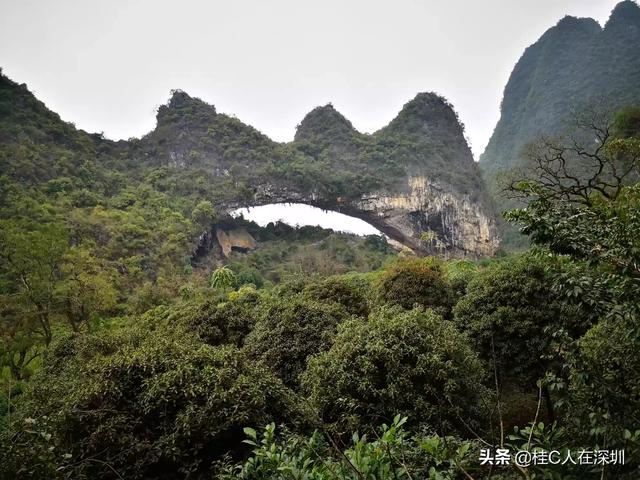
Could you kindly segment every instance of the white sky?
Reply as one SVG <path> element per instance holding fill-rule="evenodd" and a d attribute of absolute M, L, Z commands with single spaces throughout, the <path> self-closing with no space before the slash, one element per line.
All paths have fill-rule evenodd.
<path fill-rule="evenodd" d="M 154 0 L 0 0 L 0 65 L 13 80 L 27 84 L 36 95 L 63 118 L 88 131 L 102 131 L 111 139 L 138 137 L 155 127 L 155 109 L 168 99 L 170 89 L 179 88 L 216 105 L 219 111 L 234 115 L 279 141 L 292 140 L 297 123 L 314 107 L 331 101 L 360 131 L 371 132 L 387 124 L 418 91 L 435 91 L 446 96 L 461 114 L 476 158 L 485 146 L 499 116 L 499 104 L 508 75 L 525 48 L 564 15 L 591 16 L 603 24 L 616 0 L 315 0 L 199 0 L 164 1 Z"/>
<path fill-rule="evenodd" d="M 264 226 L 271 222 L 276 222 L 280 220 L 292 226 L 316 225 L 337 231 L 353 233 L 359 235 L 382 235 L 380 231 L 363 220 L 345 215 L 334 211 L 327 211 L 304 204 L 272 204 L 256 207 L 239 209 L 231 213 L 235 216 L 242 214 L 245 219 L 255 221 L 259 226 Z"/>

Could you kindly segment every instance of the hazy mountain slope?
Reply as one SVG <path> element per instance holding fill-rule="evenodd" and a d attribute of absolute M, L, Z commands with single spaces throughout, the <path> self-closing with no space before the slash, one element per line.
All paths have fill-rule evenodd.
<path fill-rule="evenodd" d="M 495 179 L 500 172 L 522 165 L 521 149 L 541 134 L 558 132 L 563 129 L 572 112 L 578 111 L 589 103 L 603 99 L 613 108 L 634 103 L 640 103 L 640 7 L 632 0 L 625 0 L 616 6 L 603 29 L 594 19 L 565 17 L 549 30 L 535 43 L 527 48 L 513 70 L 505 88 L 501 108 L 501 117 L 485 151 L 480 158 L 480 165 L 492 190 L 496 190 Z"/>

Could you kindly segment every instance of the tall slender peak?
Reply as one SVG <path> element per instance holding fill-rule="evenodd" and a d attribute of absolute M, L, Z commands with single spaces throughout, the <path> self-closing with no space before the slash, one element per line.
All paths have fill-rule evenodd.
<path fill-rule="evenodd" d="M 331 103 L 322 106 L 316 107 L 308 113 L 297 127 L 294 141 L 301 141 L 328 140 L 332 138 L 336 140 L 341 137 L 357 135 L 358 133 L 350 121 L 335 109 Z"/>
<path fill-rule="evenodd" d="M 633 25 L 640 28 L 640 7 L 634 0 L 624 0 L 617 4 L 612 11 L 610 16 L 605 26 L 606 29 L 610 29 L 618 25 Z"/>

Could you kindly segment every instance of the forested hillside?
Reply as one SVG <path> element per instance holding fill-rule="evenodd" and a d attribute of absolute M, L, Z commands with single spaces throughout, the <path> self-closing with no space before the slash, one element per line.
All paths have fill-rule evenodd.
<path fill-rule="evenodd" d="M 527 48 L 515 66 L 505 88 L 501 105 L 501 117 L 480 160 L 483 175 L 498 205 L 505 205 L 504 188 L 511 178 L 511 171 L 530 167 L 530 162 L 527 158 L 527 145 L 542 135 L 552 136 L 575 128 L 575 116 L 586 109 L 606 109 L 612 112 L 621 107 L 640 102 L 640 7 L 632 0 L 624 0 L 615 7 L 603 28 L 591 18 L 564 17 L 535 43 Z"/>
<path fill-rule="evenodd" d="M 237 255 L 227 266 L 217 268 L 206 282 L 185 284 L 172 299 L 156 299 L 156 306 L 114 314 L 106 299 L 123 297 L 110 292 L 104 270 L 95 266 L 88 276 L 83 269 L 93 252 L 75 253 L 72 240 L 26 233 L 12 244 L 16 230 L 3 229 L 3 318 L 3 374 L 0 470 L 4 478 L 151 478 L 340 479 L 491 478 L 636 479 L 640 471 L 638 288 L 639 186 L 594 179 L 586 190 L 573 188 L 559 177 L 555 185 L 533 178 L 522 180 L 516 188 L 529 207 L 510 213 L 538 247 L 527 254 L 479 262 L 412 257 L 390 259 L 384 239 L 370 236 L 356 247 L 368 273 L 301 270 L 283 279 L 259 268 L 267 264 L 285 266 L 295 245 L 328 251 L 348 269 L 358 264 L 322 230 L 244 224 L 261 242 L 283 242 L 276 259 Z M 628 109 L 611 123 L 614 133 L 598 156 L 608 168 L 624 164 L 627 171 L 637 173 L 640 163 L 640 110 Z M 551 451 L 574 462 L 488 466 L 479 459 L 495 451 L 528 451 L 546 459 Z M 35 254 L 42 245 L 68 249 L 60 266 Z M 52 339 L 39 336 L 44 313 L 50 315 Z M 90 322 L 78 322 L 72 311 L 91 313 Z M 33 250 L 15 257 L 21 244 Z M 3 226 L 26 229 L 27 225 L 4 222 Z M 613 452 L 625 451 L 624 462 Z"/>

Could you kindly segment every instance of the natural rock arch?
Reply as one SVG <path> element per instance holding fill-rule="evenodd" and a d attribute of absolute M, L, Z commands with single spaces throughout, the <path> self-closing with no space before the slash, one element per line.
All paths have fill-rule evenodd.
<path fill-rule="evenodd" d="M 445 251 L 455 256 L 483 257 L 493 255 L 498 247 L 498 239 L 495 233 L 495 222 L 492 216 L 483 211 L 482 207 L 467 197 L 458 195 L 431 183 L 424 177 L 408 177 L 406 189 L 392 192 L 387 191 L 373 192 L 357 200 L 337 198 L 332 201 L 325 199 L 315 198 L 307 192 L 297 192 L 290 189 L 280 189 L 267 185 L 256 186 L 256 194 L 250 204 L 240 202 L 225 206 L 227 214 L 240 207 L 256 207 L 269 204 L 301 203 L 326 210 L 342 213 L 365 221 L 389 237 L 419 254 L 441 253 Z M 424 232 L 432 232 L 431 239 L 425 239 Z"/>
<path fill-rule="evenodd" d="M 253 128 L 232 117 L 217 112 L 214 107 L 181 91 L 175 91 L 170 101 L 159 109 L 157 128 L 138 142 L 137 149 L 145 158 L 175 171 L 201 172 L 202 177 L 192 176 L 197 181 L 206 176 L 208 182 L 216 185 L 213 201 L 218 211 L 229 212 L 237 208 L 277 203 L 302 203 L 360 218 L 419 254 L 446 252 L 453 255 L 478 257 L 493 255 L 499 246 L 494 217 L 476 164 L 464 137 L 464 129 L 451 105 L 444 98 L 432 93 L 421 93 L 409 102 L 387 126 L 372 134 L 361 134 L 330 104 L 311 111 L 298 126 L 294 141 L 286 144 L 274 142 Z"/>

